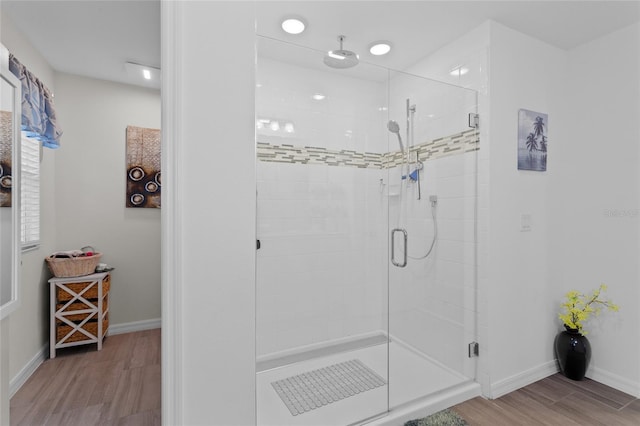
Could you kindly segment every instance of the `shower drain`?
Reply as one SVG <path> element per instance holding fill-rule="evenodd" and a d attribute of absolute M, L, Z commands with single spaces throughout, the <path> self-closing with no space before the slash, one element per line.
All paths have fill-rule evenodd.
<path fill-rule="evenodd" d="M 385 385 L 386 381 L 358 359 L 348 361 L 332 365 L 273 382 L 271 384 L 292 415 L 295 416 L 366 391 Z"/>

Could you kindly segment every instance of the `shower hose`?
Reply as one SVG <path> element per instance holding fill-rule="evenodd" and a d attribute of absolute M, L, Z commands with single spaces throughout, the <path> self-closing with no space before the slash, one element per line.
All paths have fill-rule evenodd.
<path fill-rule="evenodd" d="M 436 206 L 436 201 L 431 201 L 431 207 L 433 222 L 433 238 L 429 249 L 425 255 L 417 257 L 412 256 L 407 253 L 407 257 L 414 260 L 419 260 L 426 259 L 431 253 L 435 245 L 437 237 L 437 221 L 435 212 Z"/>

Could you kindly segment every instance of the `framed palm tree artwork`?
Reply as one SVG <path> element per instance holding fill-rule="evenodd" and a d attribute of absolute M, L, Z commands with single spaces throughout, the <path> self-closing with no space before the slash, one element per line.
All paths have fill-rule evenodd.
<path fill-rule="evenodd" d="M 518 170 L 546 171 L 547 166 L 548 128 L 548 115 L 543 113 L 536 112 L 524 109 L 520 109 L 518 115 Z"/>

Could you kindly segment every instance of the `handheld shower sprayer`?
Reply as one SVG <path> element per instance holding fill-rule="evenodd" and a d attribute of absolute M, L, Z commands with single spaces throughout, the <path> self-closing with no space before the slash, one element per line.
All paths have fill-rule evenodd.
<path fill-rule="evenodd" d="M 400 128 L 399 124 L 395 121 L 394 120 L 390 120 L 387 125 L 389 131 L 397 135 L 398 140 L 403 157 L 403 159 L 405 155 L 405 151 L 401 136 L 400 135 Z"/>

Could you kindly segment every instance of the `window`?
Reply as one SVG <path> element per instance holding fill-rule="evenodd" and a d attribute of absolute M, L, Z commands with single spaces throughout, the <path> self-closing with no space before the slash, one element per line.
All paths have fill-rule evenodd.
<path fill-rule="evenodd" d="M 40 142 L 36 139 L 26 136 L 23 131 L 22 136 L 21 153 L 21 242 L 23 251 L 38 247 L 40 240 Z"/>

